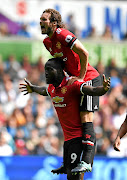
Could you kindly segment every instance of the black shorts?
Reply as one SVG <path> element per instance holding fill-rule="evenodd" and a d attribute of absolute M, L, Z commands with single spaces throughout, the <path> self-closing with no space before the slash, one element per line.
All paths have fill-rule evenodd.
<path fill-rule="evenodd" d="M 97 96 L 81 95 L 80 107 L 80 111 L 86 111 L 93 112 L 98 110 L 99 108 L 99 97 Z M 86 81 L 85 85 L 86 83 L 86 85 L 96 87 L 102 85 L 102 81 L 101 76 L 100 76 L 96 77 L 96 78 L 89 81 Z"/>
<path fill-rule="evenodd" d="M 66 141 L 64 143 L 64 153 L 63 157 L 64 165 L 68 172 L 69 169 L 70 171 L 77 166 L 77 165 L 80 161 L 82 156 L 82 148 L 83 150 L 82 143 L 82 137 L 77 137 L 79 138 L 70 139 L 72 140 Z"/>

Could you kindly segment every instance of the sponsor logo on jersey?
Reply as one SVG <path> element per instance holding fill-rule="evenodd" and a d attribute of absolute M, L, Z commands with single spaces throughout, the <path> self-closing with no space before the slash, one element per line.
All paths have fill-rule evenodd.
<path fill-rule="evenodd" d="M 73 37 L 71 35 L 67 35 L 65 40 L 68 44 L 72 39 Z"/>
<path fill-rule="evenodd" d="M 54 104 L 54 107 L 66 107 L 66 104 Z"/>
<path fill-rule="evenodd" d="M 53 57 L 55 58 L 60 57 L 64 56 L 63 55 L 63 53 L 62 52 L 58 53 L 56 53 L 58 52 L 54 53 Z"/>
<path fill-rule="evenodd" d="M 56 47 L 59 49 L 61 49 L 61 43 L 59 42 L 57 42 Z"/>
<path fill-rule="evenodd" d="M 64 101 L 64 97 L 63 97 L 56 96 L 52 98 L 53 102 L 58 103 L 59 103 Z"/>
<path fill-rule="evenodd" d="M 65 94 L 67 92 L 67 88 L 66 87 L 62 87 L 61 90 L 62 94 Z"/>
<path fill-rule="evenodd" d="M 60 34 L 62 30 L 59 28 L 56 30 L 57 35 L 58 34 Z"/>

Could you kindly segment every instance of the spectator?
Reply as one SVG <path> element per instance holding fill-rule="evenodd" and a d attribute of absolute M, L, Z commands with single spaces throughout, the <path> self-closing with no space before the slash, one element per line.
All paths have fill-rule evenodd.
<path fill-rule="evenodd" d="M 2 82 L 4 74 L 4 65 L 2 61 L 3 61 L 1 54 L 0 56 L 0 82 Z"/>
<path fill-rule="evenodd" d="M 15 143 L 16 144 L 16 148 L 15 155 L 24 155 L 22 156 L 28 155 L 28 151 L 25 146 L 25 141 L 21 139 L 17 139 Z"/>
<path fill-rule="evenodd" d="M 20 70 L 21 66 L 19 62 L 17 60 L 14 54 L 10 54 L 8 57 L 8 59 L 4 62 L 5 68 L 5 72 L 9 74 L 12 80 L 13 79 L 17 79 L 18 71 Z"/>
<path fill-rule="evenodd" d="M 111 73 L 111 88 L 113 88 L 122 83 L 121 82 L 121 81 L 119 77 L 118 76 L 118 72 L 114 69 L 112 69 L 110 73 Z"/>
<path fill-rule="evenodd" d="M 5 37 L 10 35 L 8 28 L 8 26 L 5 22 L 1 22 L 3 23 L 0 23 L 0 37 Z"/>
<path fill-rule="evenodd" d="M 111 28 L 109 25 L 106 25 L 105 30 L 102 36 L 102 39 L 105 40 L 112 40 L 113 38 Z"/>
<path fill-rule="evenodd" d="M 74 34 L 76 34 L 76 27 L 74 22 L 74 18 L 73 14 L 71 14 L 68 16 L 67 23 L 67 29 Z"/>
<path fill-rule="evenodd" d="M 31 69 L 30 59 L 28 55 L 26 53 L 24 56 L 23 54 L 22 61 L 22 68 L 28 73 L 30 73 Z"/>
<path fill-rule="evenodd" d="M 0 156 L 9 156 L 13 155 L 13 151 L 12 147 L 8 144 L 6 137 L 6 132 L 2 131 L 0 134 Z"/>
<path fill-rule="evenodd" d="M 96 29 L 93 25 L 91 28 L 91 32 L 90 30 L 89 34 L 87 38 L 93 40 L 97 40 L 101 39 L 99 35 L 97 35 Z"/>
<path fill-rule="evenodd" d="M 27 27 L 28 27 L 27 24 L 23 24 L 22 23 L 21 28 L 18 32 L 17 35 L 21 37 L 27 38 L 31 38 L 32 36 L 30 32 L 28 32 Z"/>

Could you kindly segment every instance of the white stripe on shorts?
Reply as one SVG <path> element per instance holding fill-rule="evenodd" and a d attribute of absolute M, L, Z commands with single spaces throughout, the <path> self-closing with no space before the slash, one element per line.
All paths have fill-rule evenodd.
<path fill-rule="evenodd" d="M 92 96 L 87 95 L 87 110 L 92 111 Z M 86 82 L 88 86 L 92 86 L 92 80 Z"/>

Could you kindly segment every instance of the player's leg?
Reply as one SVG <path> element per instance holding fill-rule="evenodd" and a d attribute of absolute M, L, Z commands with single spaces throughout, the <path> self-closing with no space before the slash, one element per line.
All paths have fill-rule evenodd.
<path fill-rule="evenodd" d="M 83 130 L 83 135 L 82 139 L 83 149 L 82 161 L 79 163 L 77 167 L 72 170 L 72 173 L 78 172 L 77 173 L 89 171 L 91 172 L 92 170 L 92 166 L 95 153 L 96 140 L 96 136 L 94 132 L 93 123 L 91 118 L 91 123 L 90 121 L 88 123 L 87 121 L 83 123 L 82 122 Z M 90 117 L 92 117 L 91 113 L 88 113 L 87 112 L 86 114 L 88 118 L 88 115 L 89 114 L 89 118 L 88 119 L 90 120 Z M 83 114 L 84 116 L 84 113 Z"/>
<path fill-rule="evenodd" d="M 67 147 L 66 142 L 64 142 L 63 149 L 63 163 L 59 168 L 55 169 L 54 168 L 51 172 L 54 174 L 67 174 L 66 167 L 66 163 L 67 165 L 66 160 L 67 162 L 68 149 L 67 150 L 66 145 Z"/>
<path fill-rule="evenodd" d="M 71 157 L 70 155 L 68 156 L 68 153 L 70 141 L 69 142 L 65 142 L 64 144 L 64 148 L 63 152 L 64 150 L 63 159 L 63 165 L 60 167 L 56 169 L 53 169 L 51 172 L 54 174 L 67 174 L 67 170 L 68 168 L 68 178 L 74 180 L 83 180 L 84 178 L 84 173 L 80 174 L 82 175 L 77 174 L 76 176 L 71 173 L 72 168 L 76 167 L 79 161 L 80 161 L 82 150 L 82 146 L 81 139 L 82 141 L 81 137 L 79 141 L 78 139 L 79 144 L 76 143 L 76 147 L 79 147 L 78 154 L 79 154 L 79 158 L 77 159 L 77 163 L 76 161 L 74 165 L 73 163 L 73 167 L 70 167 L 70 165 L 66 170 L 67 165 L 68 167 L 68 157 Z M 75 147 L 70 146 L 70 148 L 75 149 Z M 72 158 L 72 159 L 74 158 L 72 155 Z M 69 159 L 69 164 L 70 162 L 70 161 Z M 80 147 L 81 145 L 81 149 Z M 69 154 L 71 154 L 70 152 Z M 70 160 L 71 158 L 69 158 Z M 73 145 L 73 142 L 72 143 Z"/>
<path fill-rule="evenodd" d="M 84 180 L 84 173 L 82 173 L 81 176 L 81 180 Z"/>
<path fill-rule="evenodd" d="M 81 180 L 81 174 L 72 175 L 71 170 L 77 166 L 77 165 L 80 161 L 82 154 L 82 138 L 75 138 L 69 141 L 68 142 L 68 147 L 67 145 L 68 151 L 68 157 L 66 166 L 67 168 L 67 179 L 70 180 Z"/>
<path fill-rule="evenodd" d="M 81 120 L 83 128 L 83 136 L 82 140 L 83 148 L 83 154 L 81 163 L 75 168 L 72 171 L 72 173 L 77 172 L 83 172 L 90 171 L 92 170 L 92 166 L 95 153 L 96 140 L 96 136 L 94 131 L 93 122 L 93 114 L 95 110 L 98 110 L 99 106 L 99 97 L 95 96 L 82 96 L 81 101 L 80 108 L 81 106 L 81 113 L 80 111 Z M 95 79 L 88 82 L 87 81 L 87 85 L 96 86 L 102 85 L 101 84 L 101 80 L 100 76 L 96 78 Z"/>

